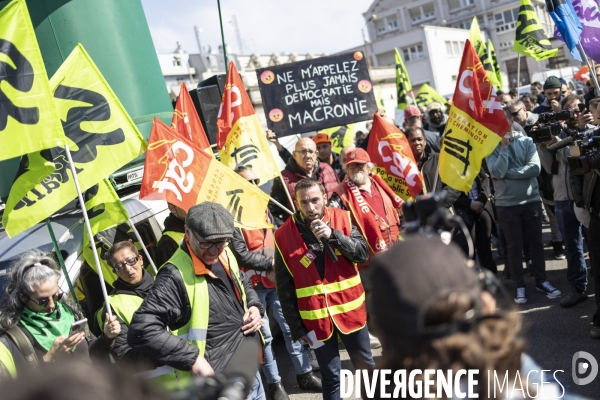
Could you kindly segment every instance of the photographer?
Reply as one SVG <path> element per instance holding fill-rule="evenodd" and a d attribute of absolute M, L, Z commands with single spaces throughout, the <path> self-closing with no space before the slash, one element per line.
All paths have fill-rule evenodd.
<path fill-rule="evenodd" d="M 542 103 L 537 106 L 532 113 L 539 114 L 546 112 L 559 112 L 561 109 L 560 101 L 561 102 L 563 98 L 561 92 L 562 88 L 562 84 L 558 78 L 554 76 L 549 76 L 546 80 L 543 87 L 543 93 L 545 97 Z"/>
<path fill-rule="evenodd" d="M 548 150 L 548 146 L 568 137 L 568 132 L 586 128 L 586 122 L 591 122 L 592 118 L 591 114 L 587 114 L 586 119 L 581 118 L 583 126 L 579 126 L 578 121 L 579 111 L 576 111 L 570 119 L 564 122 L 563 127 L 559 134 L 550 141 L 537 144 L 538 151 L 543 167 L 552 177 L 552 185 L 554 189 L 555 215 L 564 241 L 568 267 L 567 272 L 567 278 L 571 286 L 571 292 L 560 301 L 560 307 L 570 308 L 587 299 L 586 291 L 587 285 L 587 268 L 585 263 L 583 247 L 582 225 L 575 215 L 573 193 L 569 184 L 570 176 L 567 159 L 571 154 L 568 146 L 553 152 Z M 578 110 L 578 105 L 584 101 L 580 96 L 574 95 L 566 96 L 561 104 L 563 110 L 573 109 Z"/>

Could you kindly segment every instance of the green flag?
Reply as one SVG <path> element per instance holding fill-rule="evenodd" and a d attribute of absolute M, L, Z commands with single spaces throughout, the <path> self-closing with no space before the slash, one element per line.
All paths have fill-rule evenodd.
<path fill-rule="evenodd" d="M 415 97 L 415 101 L 418 106 L 425 106 L 425 107 L 434 102 L 438 102 L 444 105 L 448 103 L 446 99 L 442 96 L 433 88 L 426 83 L 420 87 L 420 89 Z"/>
<path fill-rule="evenodd" d="M 487 47 L 492 63 L 496 76 L 498 83 L 498 88 L 502 89 L 503 85 L 503 79 L 501 74 L 500 67 L 498 63 L 494 47 L 493 46 L 491 39 L 488 39 Z"/>
<path fill-rule="evenodd" d="M 406 69 L 402 59 L 397 48 L 395 48 L 396 79 L 397 95 L 397 108 L 403 110 L 408 106 L 407 98 L 407 93 L 412 90 L 412 86 Z"/>
<path fill-rule="evenodd" d="M 114 243 L 117 231 L 117 229 L 111 229 L 123 224 L 127 231 L 129 227 L 126 224 L 129 218 L 128 214 L 109 181 L 105 178 L 101 182 L 87 190 L 84 194 L 84 198 L 86 210 L 90 223 L 104 278 L 107 283 L 111 285 L 118 278 L 105 259 L 106 252 Z M 83 243 L 83 251 L 84 259 L 93 270 L 96 271 L 96 266 L 91 248 L 89 244 L 89 237 L 86 230 L 84 230 Z"/>
<path fill-rule="evenodd" d="M 521 0 L 520 5 L 518 19 L 516 29 L 516 34 L 513 46 L 513 51 L 533 58 L 538 61 L 557 56 L 558 50 L 552 48 L 550 42 L 546 36 L 540 23 L 536 12 L 532 5 L 530 0 Z"/>
<path fill-rule="evenodd" d="M 492 84 L 492 85 L 496 86 L 500 86 L 497 77 L 491 58 L 490 54 L 481 34 L 481 32 L 478 23 L 476 15 L 473 19 L 468 38 L 472 45 L 477 55 L 480 59 L 487 76 Z"/>

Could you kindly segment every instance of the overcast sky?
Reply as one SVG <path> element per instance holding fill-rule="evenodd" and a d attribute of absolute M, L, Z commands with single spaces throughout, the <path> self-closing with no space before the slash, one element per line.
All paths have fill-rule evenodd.
<path fill-rule="evenodd" d="M 221 8 L 226 42 L 234 53 L 239 52 L 238 39 L 232 23 L 232 15 L 236 16 L 245 53 L 291 53 L 304 54 L 309 52 L 315 54 L 338 52 L 362 44 L 361 29 L 364 25 L 363 14 L 374 0 L 221 0 Z M 202 29 L 201 42 L 203 47 L 210 45 L 216 51 L 221 43 L 217 0 L 142 0 L 143 6 L 157 52 L 172 52 L 176 47 L 176 42 L 180 42 L 184 50 L 190 53 L 198 53 L 198 48 L 193 29 L 194 24 Z"/>

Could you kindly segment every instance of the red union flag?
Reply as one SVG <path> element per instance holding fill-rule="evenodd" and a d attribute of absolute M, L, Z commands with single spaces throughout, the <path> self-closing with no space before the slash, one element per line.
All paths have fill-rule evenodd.
<path fill-rule="evenodd" d="M 207 153 L 213 155 L 207 136 L 204 130 L 185 83 L 182 83 L 180 89 L 180 93 L 177 100 L 171 124 L 171 128 L 178 133 L 182 135 Z"/>
<path fill-rule="evenodd" d="M 163 200 L 173 204 L 187 211 L 191 207 L 204 201 L 209 201 L 221 204 L 233 215 L 236 226 L 248 229 L 272 228 L 271 224 L 267 223 L 265 213 L 269 200 L 269 196 L 203 151 L 156 118 L 153 123 L 146 155 L 144 173 L 140 190 L 140 199 Z"/>
<path fill-rule="evenodd" d="M 466 193 L 471 189 L 473 181 L 479 172 L 484 158 L 491 154 L 503 137 L 509 131 L 510 126 L 494 88 L 488 78 L 482 64 L 468 39 L 465 45 L 452 105 L 439 157 L 439 172 L 441 180 L 448 186 Z"/>
<path fill-rule="evenodd" d="M 367 151 L 372 161 L 377 166 L 376 171 L 394 192 L 404 200 L 409 200 L 420 194 L 423 188 L 423 178 L 418 168 L 406 137 L 403 132 L 392 123 L 385 120 L 376 113 L 374 117 L 369 143 Z"/>

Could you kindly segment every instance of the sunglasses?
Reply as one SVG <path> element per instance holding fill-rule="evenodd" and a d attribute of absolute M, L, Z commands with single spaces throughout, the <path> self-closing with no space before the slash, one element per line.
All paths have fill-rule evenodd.
<path fill-rule="evenodd" d="M 226 247 L 226 246 L 228 242 L 229 241 L 225 240 L 217 242 L 213 242 L 201 241 L 197 238 L 195 234 L 192 235 L 198 244 L 199 248 L 203 250 L 207 250 L 212 249 L 215 245 L 218 250 L 221 250 Z"/>
<path fill-rule="evenodd" d="M 523 110 L 524 107 L 521 107 L 521 108 L 514 112 L 510 112 L 510 114 L 514 117 L 516 117 L 519 113 L 522 109 Z"/>
<path fill-rule="evenodd" d="M 25 297 L 34 303 L 38 305 L 39 308 L 43 308 L 47 306 L 49 303 L 51 298 L 54 303 L 56 303 L 62 299 L 64 295 L 64 293 L 60 291 L 50 297 L 48 297 L 40 298 L 39 300 L 35 300 L 25 294 L 23 294 Z"/>
<path fill-rule="evenodd" d="M 131 258 L 127 259 L 123 262 L 115 264 L 113 267 L 114 272 L 117 273 L 124 269 L 126 265 L 129 266 L 133 266 L 139 261 L 140 257 L 139 254 L 138 256 Z"/>

